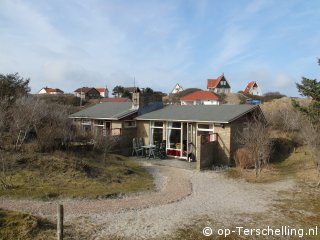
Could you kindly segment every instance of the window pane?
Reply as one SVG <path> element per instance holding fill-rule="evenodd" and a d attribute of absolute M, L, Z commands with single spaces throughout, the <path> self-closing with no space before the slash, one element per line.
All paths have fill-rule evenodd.
<path fill-rule="evenodd" d="M 159 128 L 155 128 L 153 131 L 153 143 L 156 144 L 154 143 L 158 143 L 162 142 L 163 138 L 163 129 Z"/>
<path fill-rule="evenodd" d="M 158 127 L 163 127 L 163 122 L 157 121 L 159 122 L 153 122 L 153 126 Z"/>
<path fill-rule="evenodd" d="M 172 127 L 175 128 L 181 128 L 181 123 L 179 122 L 172 122 Z"/>

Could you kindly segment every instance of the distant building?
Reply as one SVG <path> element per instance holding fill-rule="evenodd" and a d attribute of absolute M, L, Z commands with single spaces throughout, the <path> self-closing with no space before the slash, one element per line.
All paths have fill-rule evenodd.
<path fill-rule="evenodd" d="M 172 88 L 171 94 L 175 94 L 180 92 L 184 90 L 182 86 L 181 85 L 177 83 L 173 89 Z"/>
<path fill-rule="evenodd" d="M 37 93 L 40 94 L 62 94 L 65 93 L 61 90 L 57 88 L 48 88 L 47 86 L 43 88 Z"/>
<path fill-rule="evenodd" d="M 244 93 L 258 96 L 262 96 L 262 92 L 260 87 L 258 85 L 256 81 L 250 81 L 252 82 L 248 83 L 244 91 Z"/>
<path fill-rule="evenodd" d="M 209 91 L 205 91 L 199 90 L 200 91 L 196 91 L 189 94 L 180 98 L 181 105 L 219 105 L 219 97 L 214 93 Z"/>
<path fill-rule="evenodd" d="M 100 98 L 100 93 L 97 89 L 93 88 L 85 87 L 81 87 L 83 88 L 79 88 L 74 91 L 74 95 L 77 97 L 80 97 L 82 99 L 96 99 Z"/>
<path fill-rule="evenodd" d="M 100 96 L 104 98 L 108 98 L 109 94 L 109 90 L 106 88 L 96 88 L 96 89 L 100 94 Z"/>
<path fill-rule="evenodd" d="M 224 75 L 224 73 L 217 78 L 215 79 L 208 79 L 207 82 L 207 89 L 211 91 L 211 92 L 218 93 L 224 93 L 226 94 L 231 92 L 231 87 L 227 80 L 226 79 Z"/>

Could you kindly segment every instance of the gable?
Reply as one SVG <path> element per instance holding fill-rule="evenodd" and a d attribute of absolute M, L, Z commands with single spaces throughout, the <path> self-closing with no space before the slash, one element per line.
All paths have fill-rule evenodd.
<path fill-rule="evenodd" d="M 228 82 L 224 76 L 224 73 L 221 75 L 216 79 L 208 79 L 207 82 L 207 89 L 224 88 L 231 88 Z"/>
<path fill-rule="evenodd" d="M 224 76 L 222 76 L 222 77 L 218 83 L 216 87 L 217 88 L 230 88 L 230 86 L 228 82 Z"/>

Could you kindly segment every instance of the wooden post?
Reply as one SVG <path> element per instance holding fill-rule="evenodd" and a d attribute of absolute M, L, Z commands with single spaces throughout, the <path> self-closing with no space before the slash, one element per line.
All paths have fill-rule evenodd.
<path fill-rule="evenodd" d="M 62 204 L 58 204 L 57 209 L 57 239 L 59 240 L 63 240 L 63 223 L 64 213 L 63 206 Z"/>

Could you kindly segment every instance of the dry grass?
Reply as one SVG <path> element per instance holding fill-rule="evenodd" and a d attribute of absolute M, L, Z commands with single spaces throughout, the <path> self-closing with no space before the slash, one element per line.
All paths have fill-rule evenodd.
<path fill-rule="evenodd" d="M 244 179 L 249 182 L 258 183 L 276 182 L 277 181 L 292 178 L 304 183 L 313 184 L 317 182 L 318 176 L 312 157 L 309 153 L 306 146 L 303 146 L 296 149 L 292 154 L 285 158 L 280 156 L 275 162 L 271 163 L 265 168 L 260 173 L 256 178 L 254 170 L 250 169 L 248 170 L 244 169 L 234 168 L 230 169 L 226 174 L 228 177 L 235 178 L 240 178 Z"/>
<path fill-rule="evenodd" d="M 33 216 L 28 214 L 24 214 L 12 211 L 7 211 L 0 208 L 0 239 L 12 240 L 21 239 L 28 239 L 32 240 L 37 239 L 55 239 L 55 226 L 51 223 L 43 219 L 39 218 Z"/>
<path fill-rule="evenodd" d="M 110 155 L 104 158 L 103 154 L 87 153 L 76 154 L 60 152 L 56 152 L 52 154 L 26 154 L 18 160 L 15 154 L 11 154 L 7 153 L 5 157 L 9 165 L 9 173 L 13 187 L 9 189 L 0 189 L 0 196 L 7 196 L 17 198 L 36 198 L 45 199 L 70 197 L 75 198 L 98 198 L 113 197 L 119 194 L 149 190 L 153 189 L 153 178 L 146 170 L 139 165 L 128 158 L 117 155 Z"/>

